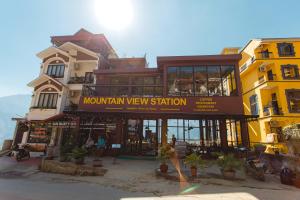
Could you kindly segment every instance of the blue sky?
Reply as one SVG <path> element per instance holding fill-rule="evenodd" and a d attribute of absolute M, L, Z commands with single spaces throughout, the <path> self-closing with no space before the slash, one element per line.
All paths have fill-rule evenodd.
<path fill-rule="evenodd" d="M 130 26 L 120 31 L 114 31 L 100 25 L 94 13 L 94 0 L 9 0 L 1 2 L 0 11 L 0 38 L 1 42 L 0 59 L 1 63 L 0 96 L 29 93 L 32 90 L 25 85 L 39 75 L 40 61 L 35 54 L 50 46 L 50 35 L 66 35 L 75 33 L 79 28 L 84 28 L 94 33 L 104 33 L 119 55 L 123 57 L 142 56 L 146 53 L 151 66 L 156 67 L 156 56 L 179 55 L 218 54 L 225 46 L 244 46 L 250 38 L 269 37 L 300 37 L 300 1 L 296 0 L 195 0 L 133 0 L 134 18 Z"/>

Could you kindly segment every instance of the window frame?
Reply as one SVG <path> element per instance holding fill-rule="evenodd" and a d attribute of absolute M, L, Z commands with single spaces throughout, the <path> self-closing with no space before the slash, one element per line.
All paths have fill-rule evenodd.
<path fill-rule="evenodd" d="M 299 70 L 298 65 L 294 64 L 288 64 L 286 65 L 281 65 L 281 71 L 283 79 L 290 79 L 288 80 L 300 79 L 299 72 Z M 284 71 L 285 68 L 289 68 L 291 67 L 293 68 L 295 73 L 295 77 L 286 77 Z"/>
<path fill-rule="evenodd" d="M 46 109 L 56 109 L 57 107 L 58 97 L 58 93 L 41 92 L 39 95 L 39 97 L 37 103 L 37 108 Z"/>
<path fill-rule="evenodd" d="M 49 76 L 56 78 L 63 78 L 64 76 L 65 68 L 65 64 L 63 63 L 59 63 L 57 64 L 50 64 L 48 65 L 46 74 Z"/>
<path fill-rule="evenodd" d="M 283 42 L 285 43 L 277 43 L 277 45 L 278 53 L 279 57 L 291 57 L 295 56 L 295 51 L 293 43 L 287 43 Z M 286 46 L 290 46 L 291 50 L 289 53 L 285 52 L 282 51 L 282 48 L 288 47 Z"/>
<path fill-rule="evenodd" d="M 249 99 L 249 103 L 250 107 L 251 115 L 259 115 L 259 110 L 258 99 L 257 94 L 254 94 L 250 96 Z M 251 109 L 255 106 L 255 110 Z M 251 100 L 254 99 L 254 102 Z"/>
<path fill-rule="evenodd" d="M 299 111 L 293 111 L 291 107 L 290 102 L 291 98 L 290 98 L 288 93 L 291 92 L 299 92 L 300 94 L 300 89 L 288 89 L 284 91 L 286 92 L 285 93 L 287 102 L 288 109 L 290 114 L 291 113 L 300 113 L 300 108 Z"/>

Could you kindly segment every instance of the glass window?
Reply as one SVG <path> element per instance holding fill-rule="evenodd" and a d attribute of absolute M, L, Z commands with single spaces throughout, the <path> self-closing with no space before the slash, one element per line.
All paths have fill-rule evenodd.
<path fill-rule="evenodd" d="M 180 71 L 179 74 L 180 75 L 179 84 L 180 92 L 181 96 L 192 96 L 194 95 L 193 80 L 193 67 L 179 67 Z"/>
<path fill-rule="evenodd" d="M 128 87 L 114 86 L 116 87 L 111 87 L 110 90 L 110 95 L 113 96 L 128 96 Z"/>
<path fill-rule="evenodd" d="M 282 65 L 281 68 L 283 79 L 299 79 L 299 70 L 297 65 Z"/>
<path fill-rule="evenodd" d="M 294 47 L 292 43 L 279 43 L 277 44 L 278 52 L 279 56 L 295 56 Z"/>
<path fill-rule="evenodd" d="M 286 90 L 286 94 L 288 105 L 289 112 L 294 113 L 300 113 L 300 90 Z"/>
<path fill-rule="evenodd" d="M 198 67 L 194 67 L 194 77 L 195 91 L 195 95 L 198 96 L 206 96 L 208 95 L 207 82 L 207 67 L 205 66 L 200 66 Z"/>
<path fill-rule="evenodd" d="M 234 66 L 221 66 L 221 70 L 222 86 L 223 96 L 227 96 L 236 95 L 236 86 L 235 73 Z"/>
<path fill-rule="evenodd" d="M 127 77 L 123 76 L 123 77 L 121 76 L 119 77 L 112 77 L 111 80 L 111 84 L 116 85 L 128 85 L 129 83 L 129 77 Z"/>
<path fill-rule="evenodd" d="M 259 115 L 258 99 L 256 94 L 251 96 L 250 97 L 250 104 L 251 114 L 254 115 Z"/>
<path fill-rule="evenodd" d="M 56 108 L 57 101 L 58 95 L 57 93 L 40 93 L 40 94 L 37 107 L 39 108 L 54 109 Z"/>
<path fill-rule="evenodd" d="M 94 77 L 93 72 L 86 72 L 85 75 L 85 83 L 93 83 L 94 81 Z"/>
<path fill-rule="evenodd" d="M 177 67 L 168 67 L 168 94 L 171 96 L 179 96 L 180 94 L 179 85 L 179 81 L 177 75 Z"/>
<path fill-rule="evenodd" d="M 64 64 L 50 64 L 52 65 L 48 65 L 47 74 L 48 75 L 52 77 L 59 78 L 65 77 L 64 76 L 64 68 L 65 68 Z"/>
<path fill-rule="evenodd" d="M 220 73 L 220 66 L 209 66 L 207 67 L 208 75 L 208 88 L 209 96 L 221 96 L 222 94 L 222 87 Z"/>

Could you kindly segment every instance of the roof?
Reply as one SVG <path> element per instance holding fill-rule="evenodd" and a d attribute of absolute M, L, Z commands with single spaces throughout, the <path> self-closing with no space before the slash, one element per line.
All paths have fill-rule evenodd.
<path fill-rule="evenodd" d="M 258 41 L 262 42 L 267 41 L 265 42 L 270 42 L 275 41 L 273 42 L 286 41 L 300 41 L 300 37 L 286 37 L 284 38 L 256 38 L 249 40 L 243 48 L 241 48 L 239 52 L 240 52 L 244 51 L 246 47 L 250 45 L 250 43 L 252 43 L 254 41 Z"/>
<path fill-rule="evenodd" d="M 35 86 L 40 84 L 41 83 L 45 82 L 47 80 L 51 80 L 58 84 L 62 86 L 66 86 L 64 84 L 54 78 L 52 78 L 52 77 L 45 74 L 42 74 L 42 75 L 32 81 L 27 84 L 27 86 L 31 87 L 35 87 Z"/>
<path fill-rule="evenodd" d="M 95 52 L 99 53 L 103 50 L 103 46 L 104 46 L 110 51 L 115 54 L 116 54 L 110 43 L 104 35 L 105 34 L 94 34 L 82 28 L 73 35 L 55 36 L 51 36 L 51 42 L 57 46 L 59 46 L 67 42 L 71 42 Z"/>

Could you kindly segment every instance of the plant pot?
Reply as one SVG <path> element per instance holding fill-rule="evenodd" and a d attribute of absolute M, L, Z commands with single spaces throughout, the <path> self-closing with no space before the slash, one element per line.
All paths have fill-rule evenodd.
<path fill-rule="evenodd" d="M 161 173 L 167 173 L 168 169 L 168 165 L 166 164 L 162 164 L 161 163 L 160 168 Z"/>
<path fill-rule="evenodd" d="M 300 188 L 300 178 L 295 178 L 293 182 L 295 187 Z"/>
<path fill-rule="evenodd" d="M 84 157 L 80 158 L 73 159 L 75 160 L 75 164 L 81 165 L 84 164 Z"/>
<path fill-rule="evenodd" d="M 94 160 L 93 161 L 93 167 L 102 167 L 103 165 L 102 164 L 102 160 L 96 159 Z"/>
<path fill-rule="evenodd" d="M 191 169 L 191 176 L 193 177 L 197 177 L 197 169 L 198 168 L 194 167 L 189 168 Z"/>
<path fill-rule="evenodd" d="M 221 170 L 221 172 L 224 178 L 227 179 L 235 179 L 235 176 L 236 172 L 231 170 Z"/>

